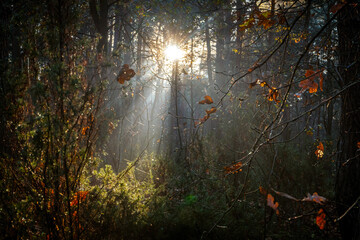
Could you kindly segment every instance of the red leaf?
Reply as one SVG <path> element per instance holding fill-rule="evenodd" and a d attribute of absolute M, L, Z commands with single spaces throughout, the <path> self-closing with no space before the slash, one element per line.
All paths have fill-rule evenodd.
<path fill-rule="evenodd" d="M 316 219 L 316 223 L 321 230 L 323 230 L 325 226 L 326 222 L 325 218 L 326 216 L 323 210 L 324 209 L 320 209 L 318 212 Z"/>

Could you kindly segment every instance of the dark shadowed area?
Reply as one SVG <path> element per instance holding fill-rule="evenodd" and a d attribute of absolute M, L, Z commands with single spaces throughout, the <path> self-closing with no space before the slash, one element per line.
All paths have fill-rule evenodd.
<path fill-rule="evenodd" d="M 354 0 L 57 0 L 1 0 L 0 5 L 0 239 L 135 239 L 262 239 L 266 240 L 293 239 L 360 240 L 360 103 L 358 99 L 360 92 L 360 3 Z"/>

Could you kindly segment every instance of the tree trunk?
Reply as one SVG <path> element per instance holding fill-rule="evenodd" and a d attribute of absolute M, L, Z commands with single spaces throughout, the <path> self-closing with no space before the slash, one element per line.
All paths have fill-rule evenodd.
<path fill-rule="evenodd" d="M 97 46 L 97 50 L 99 54 L 100 53 L 107 54 L 107 46 L 108 40 L 107 42 L 108 26 L 107 22 L 108 12 L 108 4 L 107 0 L 100 0 L 99 7 L 99 12 L 97 9 L 97 1 L 95 0 L 89 0 L 89 5 L 90 11 L 96 30 L 100 35 L 101 36 Z"/>
<path fill-rule="evenodd" d="M 341 216 L 353 204 L 358 201 L 353 207 L 340 221 L 340 229 L 343 239 L 360 239 L 360 211 L 359 207 L 360 185 L 360 152 L 356 143 L 360 141 L 360 102 L 358 98 L 360 91 L 360 84 L 358 83 L 347 89 L 341 96 L 342 104 L 342 110 L 340 122 L 340 142 L 338 151 L 337 168 L 336 197 L 338 212 Z M 348 1 L 349 4 L 345 5 L 339 14 L 338 27 L 339 49 L 339 71 L 342 77 L 344 87 L 358 81 L 360 72 L 360 19 L 359 17 L 360 5 L 355 6 L 350 3 L 356 3 L 356 1 Z"/>
<path fill-rule="evenodd" d="M 211 45 L 209 29 L 209 25 L 207 20 L 206 19 L 205 34 L 207 50 L 207 68 L 209 83 L 212 88 L 214 83 L 213 81 L 212 70 L 213 72 L 211 61 Z"/>

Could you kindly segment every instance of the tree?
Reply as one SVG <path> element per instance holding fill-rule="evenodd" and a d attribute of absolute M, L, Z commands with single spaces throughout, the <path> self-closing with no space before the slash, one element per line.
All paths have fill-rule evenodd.
<path fill-rule="evenodd" d="M 336 197 L 339 214 L 346 214 L 340 221 L 340 227 L 343 239 L 360 239 L 360 233 L 360 157 L 358 144 L 360 137 L 360 102 L 358 98 L 360 90 L 359 78 L 360 70 L 360 22 L 359 17 L 360 6 L 354 1 L 348 1 L 340 11 L 338 21 L 339 55 L 339 71 L 342 77 L 341 82 L 343 88 L 346 88 L 341 97 L 342 103 L 340 129 L 340 139 L 338 152 L 337 167 Z"/>

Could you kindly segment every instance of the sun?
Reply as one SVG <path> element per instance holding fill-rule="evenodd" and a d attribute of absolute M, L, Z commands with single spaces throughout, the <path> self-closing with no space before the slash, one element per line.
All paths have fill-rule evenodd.
<path fill-rule="evenodd" d="M 183 50 L 181 50 L 178 46 L 174 45 L 171 45 L 167 46 L 164 53 L 165 53 L 165 56 L 168 60 L 173 61 L 178 60 L 184 57 L 185 54 Z"/>

